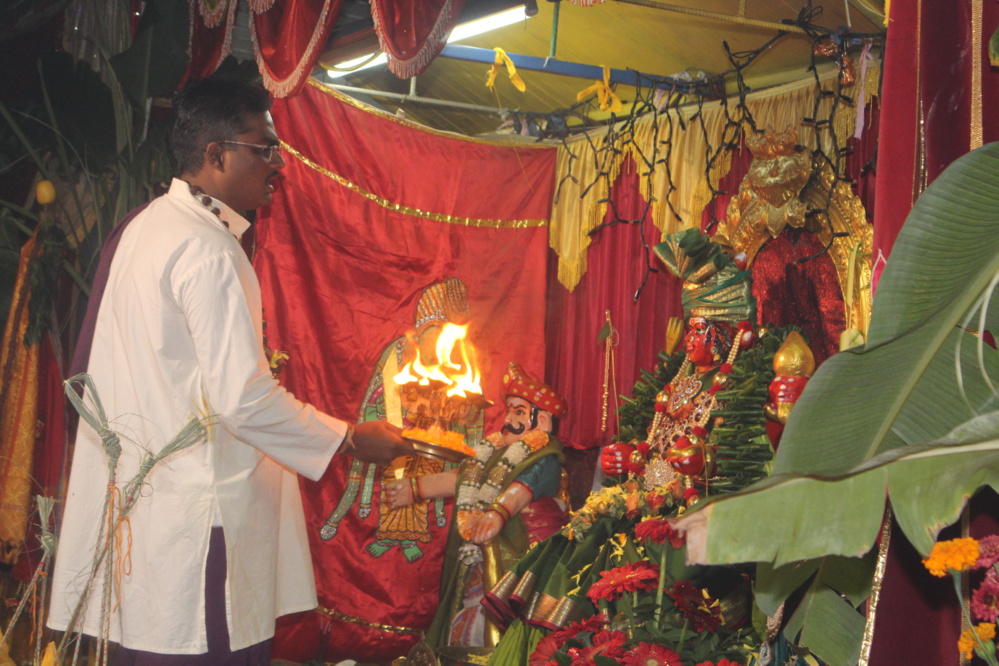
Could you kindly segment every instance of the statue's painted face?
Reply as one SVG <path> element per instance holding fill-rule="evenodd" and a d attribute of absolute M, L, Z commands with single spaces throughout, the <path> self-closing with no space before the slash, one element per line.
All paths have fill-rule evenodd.
<path fill-rule="evenodd" d="M 502 429 L 504 441 L 508 444 L 518 441 L 523 438 L 523 435 L 532 428 L 531 417 L 532 405 L 523 399 L 515 396 L 511 396 L 506 399 L 507 414 Z"/>
<path fill-rule="evenodd" d="M 685 350 L 691 362 L 698 366 L 705 366 L 712 365 L 715 361 L 715 354 L 717 350 L 712 351 L 712 347 L 715 343 L 714 336 L 707 321 L 698 317 L 692 317 L 688 323 L 689 329 L 685 344 Z"/>

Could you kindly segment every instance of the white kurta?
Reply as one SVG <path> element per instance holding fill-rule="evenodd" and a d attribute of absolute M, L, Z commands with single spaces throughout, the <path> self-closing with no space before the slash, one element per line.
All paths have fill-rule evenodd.
<path fill-rule="evenodd" d="M 116 471 L 119 487 L 134 476 L 143 450 L 158 451 L 195 415 L 212 416 L 208 440 L 171 455 L 149 472 L 144 491 L 130 515 L 130 572 L 121 577 L 120 606 L 111 616 L 109 637 L 129 648 L 162 653 L 193 654 L 206 652 L 204 580 L 210 529 L 221 520 L 227 542 L 227 610 L 231 649 L 238 650 L 273 636 L 275 617 L 316 607 L 316 595 L 296 472 L 315 480 L 321 476 L 347 430 L 346 424 L 298 401 L 272 379 L 262 348 L 260 289 L 251 265 L 233 234 L 241 234 L 249 223 L 221 202 L 215 202 L 232 231 L 191 195 L 185 182 L 174 180 L 168 193 L 155 200 L 128 225 L 115 255 L 97 318 L 89 369 L 113 429 L 122 436 L 122 455 Z M 96 432 L 80 421 L 53 579 L 49 627 L 65 630 L 91 568 L 108 478 L 108 464 Z M 103 576 L 98 576 L 87 603 L 83 631 L 98 636 Z"/>

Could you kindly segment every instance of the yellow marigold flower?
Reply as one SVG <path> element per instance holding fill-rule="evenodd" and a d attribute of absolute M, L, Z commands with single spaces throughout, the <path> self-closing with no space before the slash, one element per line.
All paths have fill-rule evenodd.
<path fill-rule="evenodd" d="M 958 648 L 964 658 L 971 660 L 975 649 L 978 645 L 974 633 L 983 642 L 990 641 L 996 636 L 996 628 L 995 624 L 989 623 L 980 623 L 972 629 L 968 629 L 963 632 L 958 641 Z"/>
<path fill-rule="evenodd" d="M 923 560 L 923 564 L 932 575 L 939 577 L 943 577 L 950 571 L 958 572 L 967 570 L 977 562 L 980 552 L 979 542 L 972 538 L 960 538 L 936 543 L 933 548 L 928 558 Z"/>

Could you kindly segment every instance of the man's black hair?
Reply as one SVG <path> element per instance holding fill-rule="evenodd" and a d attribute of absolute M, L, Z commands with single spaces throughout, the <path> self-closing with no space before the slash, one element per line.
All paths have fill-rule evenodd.
<path fill-rule="evenodd" d="M 262 85 L 228 78 L 211 78 L 188 85 L 174 100 L 175 119 L 171 145 L 179 175 L 189 172 L 197 173 L 203 165 L 205 148 L 210 142 L 231 140 L 248 129 L 248 116 L 270 111 L 271 101 L 269 94 Z"/>

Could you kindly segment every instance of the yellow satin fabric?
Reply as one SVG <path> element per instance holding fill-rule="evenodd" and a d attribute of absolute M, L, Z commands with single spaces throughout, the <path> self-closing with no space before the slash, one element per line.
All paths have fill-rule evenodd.
<path fill-rule="evenodd" d="M 657 199 L 651 210 L 652 220 L 663 236 L 699 224 L 701 215 L 712 196 L 705 178 L 707 160 L 704 133 L 712 147 L 720 146 L 726 120 L 724 109 L 719 101 L 702 106 L 700 118 L 690 121 L 697 111 L 696 106 L 685 106 L 667 111 L 673 117 L 671 125 L 661 113 L 657 128 L 653 126 L 651 117 L 639 120 L 635 125 L 634 145 L 628 146 L 606 166 L 610 178 L 604 179 L 582 196 L 584 190 L 597 179 L 599 161 L 594 154 L 606 142 L 606 131 L 572 139 L 560 150 L 556 165 L 556 183 L 563 183 L 551 216 L 549 243 L 559 258 L 558 279 L 568 289 L 573 291 L 586 271 L 586 255 L 590 240 L 587 234 L 605 218 L 608 203 L 597 203 L 609 197 L 609 186 L 617 179 L 622 164 L 631 156 L 642 164 L 639 150 L 649 158 L 658 146 L 657 160 L 665 156 L 661 142 L 668 139 L 673 143 L 668 167 L 675 189 L 668 198 L 682 220 L 676 219 L 665 202 L 670 183 L 667 179 L 667 169 L 658 165 L 651 179 L 640 177 L 641 195 L 647 199 L 654 194 Z M 801 119 L 814 114 L 815 81 L 810 78 L 747 96 L 747 105 L 759 129 L 771 128 L 779 131 L 789 127 L 797 128 L 801 145 L 815 146 L 815 131 L 812 126 L 801 124 Z M 835 121 L 835 130 L 841 146 L 852 136 L 856 117 L 855 108 L 841 103 Z M 846 87 L 843 93 L 856 99 L 862 94 L 866 100 L 877 93 L 880 64 L 868 67 L 864 91 L 859 90 L 859 82 Z M 731 155 L 727 154 L 713 168 L 710 181 L 715 184 L 731 169 Z M 832 133 L 822 130 L 820 147 L 828 154 L 833 154 Z M 837 71 L 821 76 L 823 89 L 835 90 Z M 833 98 L 823 98 L 819 105 L 819 118 L 828 117 Z M 684 119 L 687 129 L 681 130 L 677 115 Z"/>

